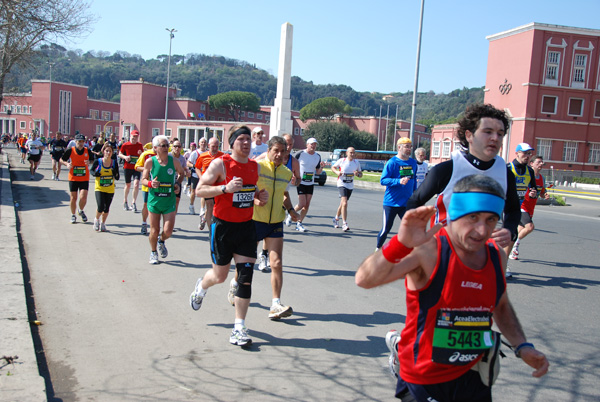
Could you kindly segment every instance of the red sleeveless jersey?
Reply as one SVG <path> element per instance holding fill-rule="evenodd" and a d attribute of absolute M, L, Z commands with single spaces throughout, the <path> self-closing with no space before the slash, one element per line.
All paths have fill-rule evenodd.
<path fill-rule="evenodd" d="M 405 327 L 402 332 L 399 347 L 400 375 L 403 380 L 416 384 L 432 384 L 445 382 L 456 379 L 467 372 L 481 358 L 481 353 L 468 352 L 468 343 L 477 335 L 483 337 L 485 330 L 476 334 L 483 324 L 477 320 L 485 320 L 491 330 L 491 315 L 506 289 L 506 284 L 496 243 L 492 240 L 488 240 L 486 247 L 488 259 L 482 270 L 471 269 L 462 263 L 453 248 L 445 229 L 441 229 L 436 236 L 438 253 L 438 262 L 429 281 L 424 288 L 417 291 L 406 289 L 407 313 Z M 484 347 L 482 338 L 477 346 Z M 440 340 L 445 344 L 440 348 Z"/>
<path fill-rule="evenodd" d="M 230 222 L 245 222 L 251 220 L 253 215 L 254 199 L 258 177 L 258 163 L 250 158 L 247 163 L 240 163 L 235 161 L 229 154 L 221 156 L 225 167 L 226 177 L 225 181 L 216 184 L 221 185 L 226 184 L 235 177 L 240 177 L 243 181 L 243 185 L 242 189 L 235 193 L 227 193 L 215 197 L 215 203 L 213 211 L 214 216 L 222 220 Z"/>

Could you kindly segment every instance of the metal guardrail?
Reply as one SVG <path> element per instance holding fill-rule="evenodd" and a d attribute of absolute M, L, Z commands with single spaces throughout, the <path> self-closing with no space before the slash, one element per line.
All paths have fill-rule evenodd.
<path fill-rule="evenodd" d="M 562 196 L 589 200 L 596 201 L 600 201 L 600 193 L 596 192 L 579 191 L 573 190 L 568 190 L 554 187 L 547 189 L 547 192 L 552 195 L 558 195 Z"/>

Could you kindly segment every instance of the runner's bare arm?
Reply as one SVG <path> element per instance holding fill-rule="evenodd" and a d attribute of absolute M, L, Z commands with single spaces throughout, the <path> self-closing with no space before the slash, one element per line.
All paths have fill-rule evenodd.
<path fill-rule="evenodd" d="M 499 303 L 494 310 L 493 317 L 502 334 L 509 342 L 515 348 L 526 341 L 526 337 L 506 292 L 505 292 L 501 298 Z M 545 355 L 541 352 L 530 346 L 526 346 L 519 350 L 520 356 L 525 363 L 536 370 L 531 374 L 535 377 L 540 377 L 546 374 L 549 367 L 549 363 Z"/>
<path fill-rule="evenodd" d="M 199 183 L 196 189 L 196 196 L 203 198 L 211 198 L 223 194 L 220 186 L 215 185 L 215 183 L 222 182 L 225 178 L 225 168 L 222 159 L 216 159 L 212 161 L 207 169 L 200 178 Z M 232 192 L 232 187 L 230 182 L 226 184 L 227 192 Z"/>

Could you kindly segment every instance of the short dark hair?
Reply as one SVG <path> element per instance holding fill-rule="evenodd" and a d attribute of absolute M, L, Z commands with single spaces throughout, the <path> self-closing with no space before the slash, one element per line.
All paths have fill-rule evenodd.
<path fill-rule="evenodd" d="M 279 144 L 283 146 L 285 151 L 286 147 L 287 149 L 287 143 L 283 137 L 281 136 L 274 136 L 270 138 L 268 142 L 268 149 L 270 150 L 274 145 Z"/>
<path fill-rule="evenodd" d="M 459 129 L 458 127 L 457 138 L 462 146 L 467 149 L 469 148 L 469 144 L 466 139 L 466 131 L 475 132 L 479 126 L 481 119 L 487 117 L 499 120 L 503 123 L 505 133 L 507 132 L 509 125 L 509 120 L 505 112 L 496 108 L 490 104 L 474 104 L 467 107 L 463 117 L 458 121 Z"/>
<path fill-rule="evenodd" d="M 529 163 L 531 163 L 539 159 L 543 161 L 543 157 L 540 155 L 536 155 L 531 158 Z"/>
<path fill-rule="evenodd" d="M 453 193 L 458 193 L 469 192 L 475 189 L 498 196 L 505 199 L 505 193 L 501 185 L 494 179 L 488 176 L 478 174 L 462 177 L 456 184 L 453 189 Z"/>

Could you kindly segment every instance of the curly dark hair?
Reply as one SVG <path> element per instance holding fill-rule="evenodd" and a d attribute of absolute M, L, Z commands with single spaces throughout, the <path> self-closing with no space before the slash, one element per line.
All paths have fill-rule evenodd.
<path fill-rule="evenodd" d="M 508 129 L 509 125 L 509 120 L 505 112 L 496 108 L 490 104 L 474 104 L 467 107 L 463 117 L 458 123 L 459 127 L 457 133 L 457 137 L 461 145 L 467 149 L 469 148 L 469 144 L 466 139 L 466 131 L 475 132 L 479 126 L 481 118 L 487 117 L 499 120 L 503 122 L 505 133 Z"/>

